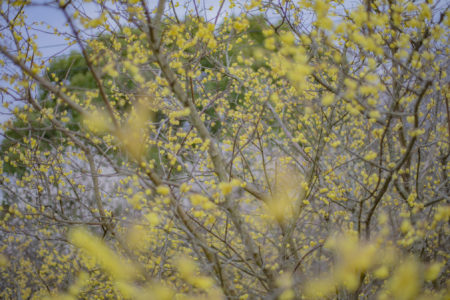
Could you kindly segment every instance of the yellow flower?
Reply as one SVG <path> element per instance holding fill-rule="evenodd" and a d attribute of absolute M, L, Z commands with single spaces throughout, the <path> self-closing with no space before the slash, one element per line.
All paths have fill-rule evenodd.
<path fill-rule="evenodd" d="M 227 182 L 223 182 L 219 183 L 219 189 L 220 189 L 222 194 L 226 196 L 232 192 L 233 186 L 231 183 Z"/>
<path fill-rule="evenodd" d="M 334 95 L 329 93 L 322 97 L 322 105 L 327 106 L 328 106 L 334 103 Z"/>
<path fill-rule="evenodd" d="M 434 263 L 430 266 L 429 266 L 425 272 L 424 276 L 427 281 L 432 281 L 436 279 L 439 275 L 440 274 L 442 265 L 439 263 Z"/>
<path fill-rule="evenodd" d="M 266 38 L 266 40 L 264 41 L 264 45 L 266 49 L 273 51 L 276 49 L 275 38 L 273 36 Z"/>
<path fill-rule="evenodd" d="M 185 193 L 189 191 L 191 188 L 191 186 L 185 183 L 183 183 L 180 187 L 180 191 L 181 193 Z"/>
<path fill-rule="evenodd" d="M 420 283 L 419 279 L 420 273 L 420 269 L 418 263 L 414 260 L 410 259 L 402 264 L 397 270 L 390 281 L 389 285 L 392 295 L 392 299 L 405 300 L 410 300 L 415 299 L 419 291 L 420 287 Z"/>
<path fill-rule="evenodd" d="M 375 119 L 375 120 L 380 118 L 381 116 L 380 112 L 376 110 L 372 110 L 371 112 L 370 110 L 369 116 L 370 118 Z"/>
<path fill-rule="evenodd" d="M 165 196 L 169 194 L 170 192 L 170 190 L 168 186 L 164 185 L 159 185 L 161 186 L 158 186 L 156 190 L 158 194 Z"/>
<path fill-rule="evenodd" d="M 160 220 L 158 216 L 155 212 L 151 212 L 147 214 L 146 213 L 145 217 L 149 223 L 153 226 L 156 226 L 160 224 Z"/>
<path fill-rule="evenodd" d="M 384 279 L 388 277 L 389 275 L 389 271 L 387 267 L 385 266 L 383 266 L 374 271 L 374 276 L 379 279 Z"/>
<path fill-rule="evenodd" d="M 369 161 L 374 159 L 378 156 L 377 155 L 375 152 L 371 151 L 365 155 L 364 158 L 364 159 Z"/>
<path fill-rule="evenodd" d="M 0 254 L 0 267 L 5 267 L 9 265 L 9 261 L 8 261 L 7 257 L 2 254 Z"/>

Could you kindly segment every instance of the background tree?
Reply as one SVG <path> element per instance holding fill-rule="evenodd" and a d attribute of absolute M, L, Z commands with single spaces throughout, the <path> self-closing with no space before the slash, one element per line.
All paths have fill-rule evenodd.
<path fill-rule="evenodd" d="M 448 267 L 446 250 L 450 212 L 448 194 L 449 118 L 447 92 L 447 49 L 449 16 L 444 3 L 369 1 L 356 5 L 338 1 L 259 1 L 219 3 L 216 14 L 208 13 L 208 2 L 187 1 L 181 5 L 160 0 L 153 8 L 147 1 L 93 2 L 99 14 L 87 16 L 84 2 L 58 2 L 46 4 L 62 11 L 69 25 L 68 42 L 78 44 L 82 53 L 74 56 L 74 64 L 88 71 L 80 77 L 47 76 L 23 12 L 28 3 L 8 2 L 3 5 L 0 50 L 7 65 L 2 75 L 10 84 L 7 103 L 22 102 L 22 108 L 11 108 L 27 134 L 18 136 L 16 146 L 3 149 L 2 166 L 20 166 L 24 172 L 1 176 L 2 191 L 12 200 L 1 214 L 1 268 L 3 297 L 139 298 L 172 299 L 175 295 L 199 298 L 356 299 L 360 297 L 388 299 L 447 298 Z M 81 90 L 73 81 L 91 79 Z M 54 134 L 51 138 L 39 132 L 50 129 Z M 230 9 L 241 12 L 230 17 Z M 5 132 L 13 124 L 4 124 Z"/>

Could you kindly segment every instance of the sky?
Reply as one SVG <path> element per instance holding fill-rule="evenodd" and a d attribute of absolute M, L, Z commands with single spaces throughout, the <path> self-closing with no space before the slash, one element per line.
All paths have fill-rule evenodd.
<path fill-rule="evenodd" d="M 68 46 L 64 36 L 55 34 L 54 28 L 61 32 L 66 33 L 70 32 L 70 28 L 66 26 L 65 18 L 60 9 L 55 6 L 54 1 L 37 0 L 31 2 L 34 3 L 25 9 L 26 21 L 27 24 L 33 24 L 34 30 L 30 30 L 30 35 L 36 35 L 36 43 L 40 52 L 42 53 L 42 58 L 46 61 L 51 58 L 67 55 L 72 51 L 79 51 L 78 45 Z M 98 16 L 100 12 L 99 7 L 91 3 L 84 3 L 83 8 L 86 14 L 92 17 Z M 213 11 L 208 11 L 208 18 L 215 17 L 220 5 L 219 0 L 206 0 L 201 5 L 206 5 L 214 7 Z M 6 109 L 0 106 L 0 124 L 11 117 Z M 179 1 L 180 5 L 177 9 L 177 13 L 181 17 L 184 13 L 183 2 Z M 0 86 L 8 88 L 9 84 L 0 79 Z M 0 31 L 3 26 L 4 21 L 0 18 Z M 228 10 L 228 5 L 226 1 L 223 11 Z M 150 7 L 157 2 L 153 0 L 150 0 Z M 7 100 L 7 96 L 2 95 L 0 99 L 5 98 L 3 101 Z M 13 64 L 7 63 L 8 68 Z M 0 4 L 3 10 L 5 6 Z M 80 3 L 80 1 L 73 1 L 76 3 Z M 2 73 L 0 69 L 0 78 Z M 50 5 L 47 3 L 53 3 Z"/>
<path fill-rule="evenodd" d="M 60 55 L 64 55 L 76 48 L 73 46 L 68 48 L 67 43 L 62 36 L 57 36 L 52 29 L 47 28 L 48 25 L 54 28 L 62 29 L 66 28 L 64 25 L 64 17 L 61 11 L 47 5 L 41 5 L 42 1 L 38 1 L 36 5 L 25 8 L 26 22 L 28 24 L 39 23 L 43 22 L 42 24 L 32 26 L 36 29 L 30 31 L 30 35 L 36 35 L 36 42 L 39 50 L 42 54 L 42 58 L 47 61 L 51 57 Z M 0 123 L 8 120 L 11 116 L 5 108 L 1 105 L 0 110 Z M 0 86 L 8 88 L 9 84 L 0 79 Z M 2 95 L 2 101 L 9 101 L 8 96 Z M 0 28 L 2 28 L 4 24 L 3 18 L 0 22 Z M 12 64 L 7 61 L 6 66 L 10 68 Z M 0 77 L 3 73 L 0 69 Z M 0 135 L 0 140 L 3 138 Z"/>
<path fill-rule="evenodd" d="M 78 45 L 68 46 L 64 36 L 55 34 L 54 28 L 63 33 L 69 33 L 70 29 L 66 24 L 64 15 L 57 6 L 55 1 L 49 0 L 34 0 L 31 5 L 25 9 L 26 21 L 27 24 L 33 24 L 32 29 L 28 32 L 32 35 L 36 35 L 36 42 L 39 50 L 42 54 L 42 58 L 47 62 L 51 58 L 67 55 L 72 51 L 79 51 Z M 211 21 L 215 19 L 220 6 L 220 0 L 203 0 L 199 5 L 198 9 L 202 12 L 204 17 Z M 83 3 L 80 1 L 74 0 L 75 5 L 81 5 L 85 13 L 91 17 L 97 17 L 100 13 L 99 6 L 89 3 Z M 174 0 L 174 3 L 179 2 L 180 4 L 176 10 L 178 16 L 182 19 L 186 11 L 183 0 Z M 226 13 L 232 13 L 237 14 L 239 10 L 235 9 L 233 10 L 229 8 L 229 1 L 225 0 L 221 13 L 222 18 Z M 0 123 L 4 122 L 11 116 L 6 109 L 0 106 Z M 2 71 L 0 68 L 0 87 L 9 87 L 9 84 L 1 79 Z M 148 0 L 149 8 L 155 7 L 157 0 Z M 5 26 L 3 19 L 0 19 L 0 30 Z M 0 101 L 6 101 L 8 96 L 3 94 Z M 5 3 L 2 5 L 0 0 L 0 7 L 5 10 Z M 194 10 L 194 9 L 191 1 L 187 1 L 192 5 L 188 8 Z M 12 68 L 12 63 L 8 62 L 7 67 Z M 250 0 L 237 1 L 242 4 Z M 168 0 L 166 4 L 166 10 L 168 7 Z M 213 7 L 212 11 L 207 9 Z"/>
<path fill-rule="evenodd" d="M 38 27 L 41 31 L 35 30 L 33 33 L 37 35 L 37 43 L 39 48 L 42 53 L 44 58 L 48 58 L 57 55 L 66 54 L 73 50 L 77 49 L 75 46 L 67 47 L 67 43 L 62 36 L 57 36 L 52 32 L 48 32 L 46 28 L 48 25 L 63 32 L 69 32 L 69 28 L 65 26 L 65 18 L 62 12 L 58 8 L 47 5 L 48 1 L 32 1 L 37 4 L 26 8 L 27 23 L 38 22 L 44 22 L 44 24 Z M 202 1 L 200 5 L 205 8 L 213 7 L 213 11 L 205 10 L 207 19 L 213 19 L 216 15 L 220 5 L 220 0 L 205 0 L 207 1 Z M 87 14 L 93 17 L 99 14 L 98 6 L 87 3 L 82 5 Z M 184 14 L 183 1 L 179 1 L 180 5 L 177 9 L 177 13 L 180 16 Z M 225 2 L 222 12 L 230 11 L 228 1 Z M 156 0 L 150 0 L 150 4 L 155 4 Z"/>
<path fill-rule="evenodd" d="M 26 11 L 28 22 L 45 22 L 42 26 L 38 27 L 43 30 L 41 31 L 36 30 L 34 33 L 38 36 L 36 41 L 39 49 L 42 53 L 44 58 L 46 58 L 66 53 L 70 51 L 72 47 L 67 48 L 67 43 L 62 36 L 55 35 L 51 29 L 47 29 L 47 24 L 64 32 L 68 28 L 64 26 L 65 23 L 64 14 L 58 9 L 51 6 L 37 6 L 29 7 Z"/>

